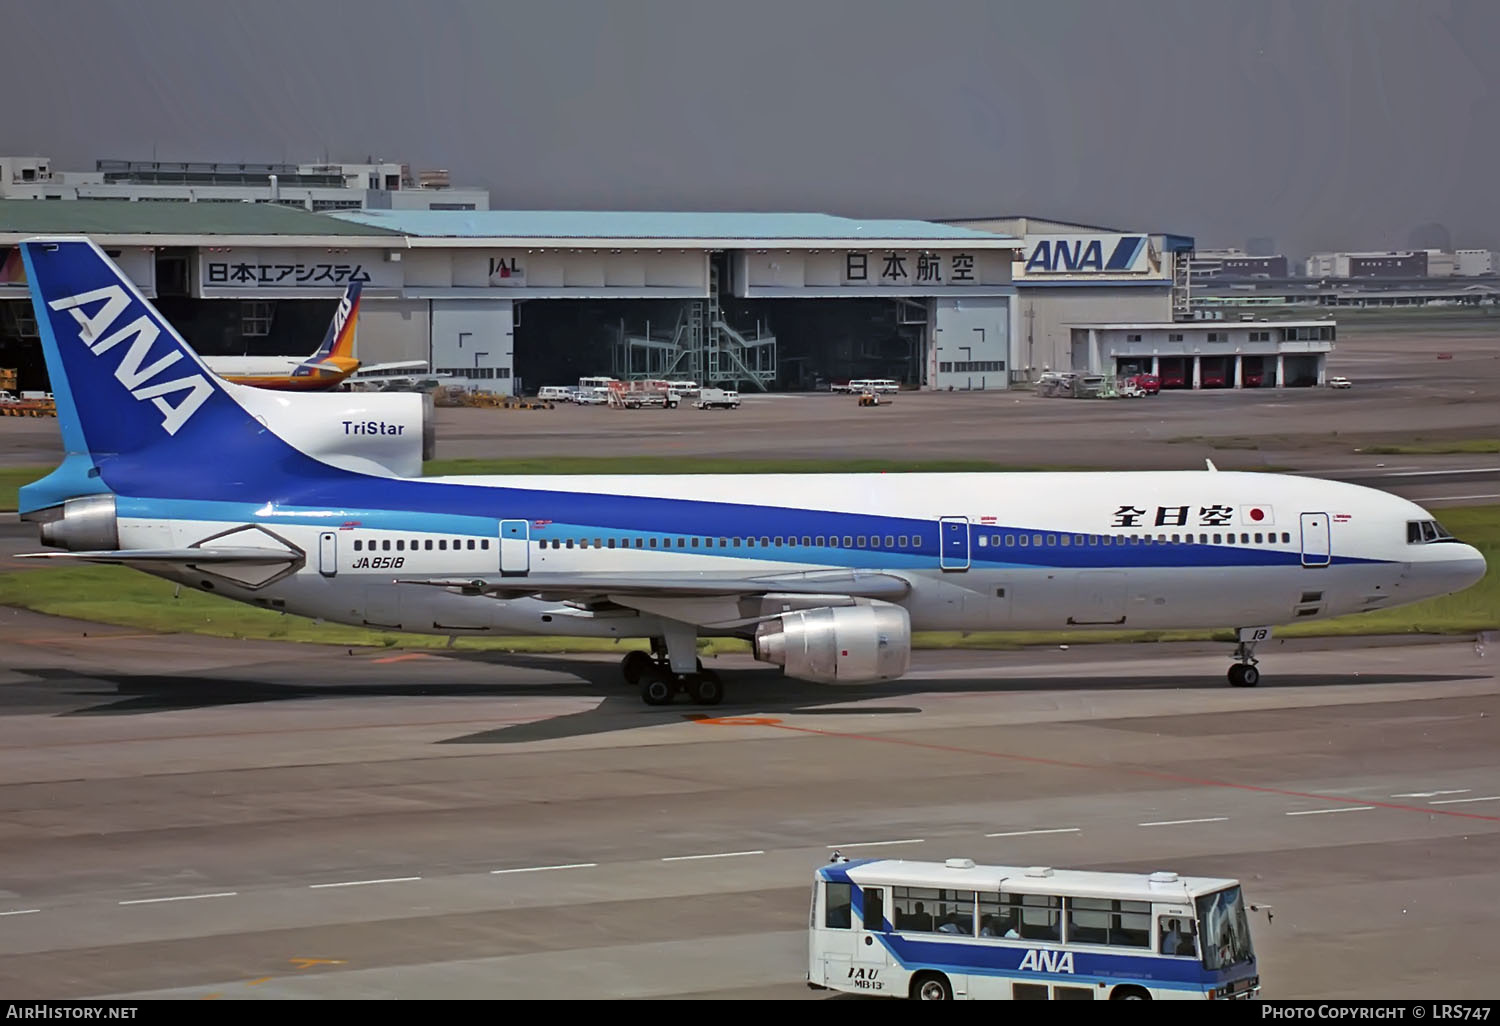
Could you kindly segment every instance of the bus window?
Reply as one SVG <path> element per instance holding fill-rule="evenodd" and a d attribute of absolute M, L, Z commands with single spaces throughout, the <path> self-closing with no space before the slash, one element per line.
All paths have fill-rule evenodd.
<path fill-rule="evenodd" d="M 1089 898 L 1068 898 L 1068 942 L 1144 948 L 1150 948 L 1150 902 Z"/>
<path fill-rule="evenodd" d="M 847 882 L 830 882 L 826 883 L 825 900 L 825 927 L 833 929 L 848 929 L 851 925 L 851 884 Z"/>
<path fill-rule="evenodd" d="M 865 930 L 873 932 L 884 932 L 884 888 L 863 888 L 863 908 L 864 916 L 863 925 Z"/>
<path fill-rule="evenodd" d="M 1160 917 L 1158 934 L 1160 939 L 1159 950 L 1161 954 L 1191 957 L 1197 958 L 1195 938 L 1196 933 L 1194 922 L 1181 916 L 1168 915 Z"/>
<path fill-rule="evenodd" d="M 1020 932 L 1023 939 L 1057 941 L 1061 939 L 1060 927 L 1061 901 L 1059 897 L 1047 895 L 1001 895 L 1003 902 L 1008 897 L 1020 923 Z"/>

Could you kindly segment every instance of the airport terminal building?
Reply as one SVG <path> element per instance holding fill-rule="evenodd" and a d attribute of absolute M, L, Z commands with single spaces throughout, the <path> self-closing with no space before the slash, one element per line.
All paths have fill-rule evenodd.
<path fill-rule="evenodd" d="M 1110 371 L 1124 367 L 1116 357 L 1166 356 L 1167 335 L 1191 331 L 1187 271 L 1192 239 L 1019 217 L 953 222 L 851 219 L 818 214 L 358 209 L 317 213 L 261 202 L 89 202 L 25 199 L 0 201 L 0 367 L 17 367 L 22 388 L 44 388 L 44 374 L 17 241 L 41 234 L 87 235 L 95 240 L 205 356 L 311 354 L 348 282 L 364 285 L 356 354 L 366 363 L 423 360 L 449 384 L 510 395 L 593 376 L 684 379 L 747 391 L 819 390 L 847 378 L 894 378 L 906 386 L 940 390 L 998 389 L 1029 382 L 1048 370 Z M 1133 334 L 1162 338 L 1155 354 L 1143 354 Z M 1287 353 L 1279 329 L 1262 357 Z M 1270 374 L 1233 377 L 1233 381 L 1269 383 Z M 1277 385 L 1305 380 L 1301 372 L 1273 378 Z M 1200 374 L 1184 374 L 1182 388 L 1203 384 Z"/>

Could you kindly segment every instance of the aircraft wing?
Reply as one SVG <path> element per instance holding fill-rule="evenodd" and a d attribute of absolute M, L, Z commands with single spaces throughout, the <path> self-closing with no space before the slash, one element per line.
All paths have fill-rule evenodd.
<path fill-rule="evenodd" d="M 412 372 L 407 376 L 434 377 L 439 376 L 430 372 L 430 364 L 426 361 L 408 361 L 377 364 L 361 364 L 352 377 L 365 377 L 367 373 L 380 372 L 405 371 Z M 445 377 L 450 375 L 441 375 Z"/>
<path fill-rule="evenodd" d="M 296 558 L 298 554 L 289 550 L 251 547 L 231 547 L 42 552 L 17 554 L 17 559 L 39 559 L 77 560 L 86 562 L 131 564 L 136 563 L 202 564 L 210 563 L 287 562 Z"/>
<path fill-rule="evenodd" d="M 396 582 L 459 589 L 470 594 L 483 594 L 504 598 L 532 596 L 573 599 L 609 596 L 672 597 L 714 597 L 771 594 L 831 595 L 892 600 L 906 596 L 911 585 L 901 577 L 877 572 L 833 571 L 824 573 L 773 575 L 758 577 L 736 577 L 707 575 L 667 575 L 560 573 L 537 573 L 526 576 L 485 575 L 419 579 L 401 579 Z"/>
<path fill-rule="evenodd" d="M 791 607 L 773 601 L 773 608 L 757 607 L 753 600 L 765 596 L 784 596 L 802 607 L 817 604 L 845 604 L 855 598 L 897 600 L 909 593 L 910 582 L 891 574 L 856 571 L 825 571 L 808 573 L 744 577 L 687 574 L 673 575 L 542 573 L 521 577 L 496 575 L 396 580 L 400 584 L 416 584 L 448 588 L 470 595 L 487 595 L 498 599 L 530 597 L 567 603 L 577 609 L 601 601 L 703 627 L 740 628 L 774 617 Z M 559 608 L 554 615 L 575 615 L 571 608 Z"/>

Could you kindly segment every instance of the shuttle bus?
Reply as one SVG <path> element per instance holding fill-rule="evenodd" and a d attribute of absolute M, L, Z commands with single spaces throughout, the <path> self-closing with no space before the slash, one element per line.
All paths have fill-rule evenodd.
<path fill-rule="evenodd" d="M 834 861 L 816 870 L 812 899 L 807 983 L 813 988 L 923 1000 L 981 999 L 1124 1000 L 1179 999 L 1251 999 L 1261 988 L 1243 895 L 1237 880 L 1178 876 L 1174 873 L 1131 874 L 985 865 L 967 859 L 927 862 L 843 858 L 835 852 Z"/>

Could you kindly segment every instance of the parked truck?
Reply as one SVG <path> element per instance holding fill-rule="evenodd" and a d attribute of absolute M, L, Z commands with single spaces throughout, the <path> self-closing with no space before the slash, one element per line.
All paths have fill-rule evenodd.
<path fill-rule="evenodd" d="M 738 391 L 704 387 L 700 390 L 699 398 L 694 405 L 700 409 L 735 409 L 741 404 Z"/>

